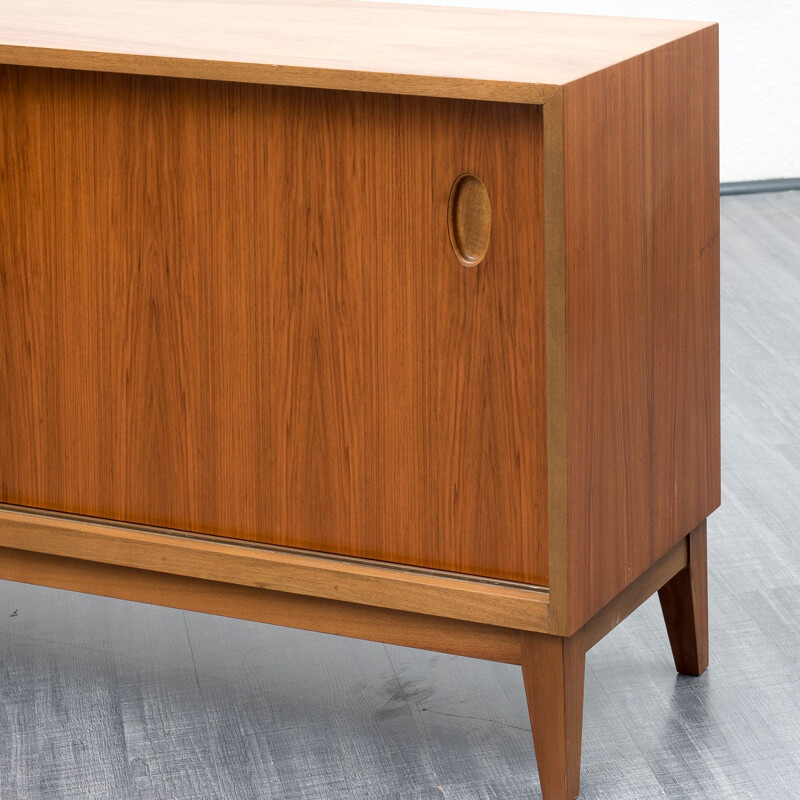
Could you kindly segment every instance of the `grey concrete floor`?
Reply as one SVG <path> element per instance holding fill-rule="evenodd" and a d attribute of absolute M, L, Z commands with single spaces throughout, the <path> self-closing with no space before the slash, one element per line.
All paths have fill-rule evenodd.
<path fill-rule="evenodd" d="M 540 797 L 520 670 L 513 667 L 0 581 L 0 799 L 5 800 L 98 799 L 182 800 L 282 798 L 442 798 L 458 800 Z M 709 523 L 711 669 L 700 679 L 676 677 L 657 601 L 652 599 L 588 654 L 582 776 L 583 798 L 788 798 L 800 798 L 800 192 L 723 198 L 722 272 L 723 336 L 723 505 Z"/>

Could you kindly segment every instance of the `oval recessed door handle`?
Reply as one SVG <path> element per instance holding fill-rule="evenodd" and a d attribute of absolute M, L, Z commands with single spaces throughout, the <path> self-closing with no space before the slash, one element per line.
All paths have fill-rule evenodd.
<path fill-rule="evenodd" d="M 478 177 L 468 172 L 457 177 L 451 189 L 448 205 L 448 230 L 452 248 L 460 263 L 466 266 L 474 266 L 480 263 L 486 255 L 489 245 L 491 229 L 491 205 L 486 187 Z"/>

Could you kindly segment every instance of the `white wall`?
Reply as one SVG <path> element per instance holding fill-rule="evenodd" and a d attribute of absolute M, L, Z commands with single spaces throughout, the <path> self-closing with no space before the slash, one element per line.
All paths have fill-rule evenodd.
<path fill-rule="evenodd" d="M 727 0 L 656 0 L 647 4 L 630 0 L 564 0 L 560 3 L 543 0 L 412 0 L 437 5 L 470 6 L 573 13 L 706 20 L 720 22 L 720 118 L 721 178 L 722 182 L 800 177 L 800 0 Z"/>

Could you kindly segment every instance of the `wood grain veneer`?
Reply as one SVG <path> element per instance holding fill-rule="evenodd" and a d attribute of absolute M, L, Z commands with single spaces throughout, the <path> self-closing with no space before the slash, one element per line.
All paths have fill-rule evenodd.
<path fill-rule="evenodd" d="M 17 64 L 380 92 L 533 103 L 542 103 L 559 87 L 703 28 L 708 23 L 580 16 L 328 0 L 294 0 L 290 2 L 231 0 L 116 0 L 113 4 L 102 0 L 11 0 L 0 7 L 0 62 Z"/>
<path fill-rule="evenodd" d="M 658 590 L 678 670 L 697 675 L 708 665 L 705 519 L 720 501 L 718 136 L 717 27 L 709 24 L 422 8 L 332 0 L 291 3 L 196 0 L 124 2 L 11 0 L 0 11 L 0 71 L 0 501 L 0 524 L 0 573 L 3 577 L 518 663 L 523 671 L 545 800 L 573 800 L 579 791 L 584 653 L 650 595 Z"/>
<path fill-rule="evenodd" d="M 201 532 L 541 584 L 547 584 L 547 503 L 541 111 L 538 107 L 2 66 L 0 98 L 5 127 L 0 149 L 5 198 L 0 219 L 0 383 L 14 389 L 0 394 L 0 502 Z M 490 248 L 478 269 L 459 265 L 448 240 L 447 205 L 454 178 L 467 171 L 481 177 L 494 207 Z M 527 209 L 525 226 L 515 222 L 517 208 Z"/>

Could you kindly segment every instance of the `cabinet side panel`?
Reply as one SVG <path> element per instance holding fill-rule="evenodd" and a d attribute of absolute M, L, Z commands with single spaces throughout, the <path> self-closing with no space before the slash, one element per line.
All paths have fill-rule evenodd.
<path fill-rule="evenodd" d="M 715 26 L 654 51 L 652 64 L 657 102 L 653 102 L 654 156 L 652 190 L 653 206 L 653 281 L 655 321 L 653 446 L 655 495 L 653 525 L 658 543 L 666 543 L 669 537 L 695 529 L 721 502 L 720 435 L 720 308 L 718 34 Z"/>
<path fill-rule="evenodd" d="M 567 458 L 567 584 L 557 590 L 567 592 L 567 629 L 575 628 L 637 576 L 650 563 L 652 548 L 650 524 L 652 385 L 650 372 L 653 347 L 651 265 L 645 253 L 647 230 L 642 206 L 646 183 L 645 130 L 642 103 L 647 89 L 642 61 L 636 58 L 593 75 L 564 89 L 564 188 L 566 303 Z"/>
<path fill-rule="evenodd" d="M 530 106 L 5 66 L 0 73 L 0 181 L 0 502 L 543 584 L 547 583 L 543 235 L 540 108 Z M 455 258 L 448 239 L 447 210 L 451 184 L 464 171 L 482 178 L 492 203 L 493 221 L 488 256 L 478 267 L 465 268 Z"/>
<path fill-rule="evenodd" d="M 719 504 L 719 232 L 716 27 L 712 27 L 565 87 L 564 106 L 568 457 L 567 629 L 575 630 L 694 528 Z"/>

